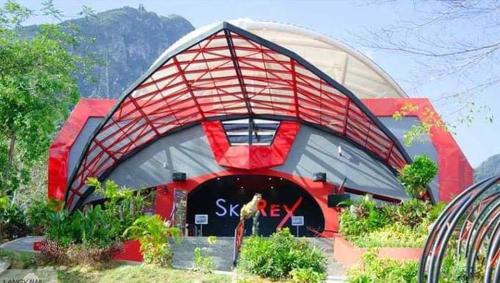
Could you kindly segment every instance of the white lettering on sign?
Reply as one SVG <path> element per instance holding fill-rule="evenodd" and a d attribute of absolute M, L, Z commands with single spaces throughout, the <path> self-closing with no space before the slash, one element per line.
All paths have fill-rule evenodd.
<path fill-rule="evenodd" d="M 206 214 L 195 214 L 195 224 L 200 225 L 204 225 L 208 224 L 208 215 Z"/>
<path fill-rule="evenodd" d="M 302 216 L 292 216 L 291 218 L 292 226 L 303 226 L 304 224 L 304 217 Z"/>
<path fill-rule="evenodd" d="M 227 211 L 223 204 L 227 201 L 226 200 L 221 198 L 220 198 L 216 200 L 216 206 L 221 209 L 221 212 L 217 211 L 216 210 L 216 215 L 220 217 L 225 216 L 227 213 Z"/>
<path fill-rule="evenodd" d="M 228 211 L 228 210 L 225 206 L 226 202 L 226 200 L 222 198 L 220 198 L 216 200 L 217 211 L 215 213 L 217 216 L 222 217 L 227 215 Z M 230 217 L 235 216 L 235 217 L 239 217 L 238 208 L 241 205 L 239 204 L 229 204 L 229 215 Z"/>
<path fill-rule="evenodd" d="M 230 217 L 234 215 L 234 216 L 239 217 L 239 215 L 236 211 L 236 210 L 239 206 L 239 204 L 234 204 L 236 205 L 230 204 L 230 215 L 229 215 Z"/>

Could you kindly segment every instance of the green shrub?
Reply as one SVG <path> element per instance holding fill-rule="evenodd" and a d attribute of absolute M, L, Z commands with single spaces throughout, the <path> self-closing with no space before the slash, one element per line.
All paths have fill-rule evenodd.
<path fill-rule="evenodd" d="M 326 278 L 326 274 L 324 273 L 320 273 L 315 271 L 311 268 L 294 268 L 291 272 L 292 282 L 297 283 L 313 283 L 324 282 Z"/>
<path fill-rule="evenodd" d="M 389 259 L 378 259 L 376 250 L 371 250 L 363 255 L 363 262 L 361 267 L 355 267 L 349 270 L 347 274 L 347 278 L 348 282 L 358 283 L 373 282 L 417 282 L 417 278 L 419 265 L 417 261 L 407 261 L 401 262 Z"/>
<path fill-rule="evenodd" d="M 45 236 L 47 240 L 53 241 L 64 247 L 67 247 L 72 244 L 81 244 L 88 247 L 93 247 L 104 248 L 113 245 L 121 240 L 121 235 L 125 229 L 120 221 L 120 219 L 113 214 L 99 206 L 85 208 L 85 211 L 75 211 L 72 215 L 68 214 L 67 210 L 62 210 L 51 215 L 50 224 L 46 229 Z"/>
<path fill-rule="evenodd" d="M 386 247 L 409 247 L 418 248 L 423 246 L 427 235 L 427 229 L 425 224 L 414 228 L 409 227 L 397 222 L 363 235 L 352 237 L 348 237 L 348 240 L 358 247 L 363 248 Z"/>
<path fill-rule="evenodd" d="M 142 212 L 144 202 L 144 198 L 138 193 L 126 188 L 119 188 L 113 181 L 106 181 L 103 185 L 96 178 L 89 178 L 87 182 L 88 185 L 95 188 L 96 192 L 104 196 L 107 201 L 102 205 L 88 206 L 81 210 L 75 211 L 70 215 L 65 208 L 57 212 L 48 209 L 48 223 L 45 234 L 47 240 L 55 242 L 60 245 L 67 247 L 71 244 L 81 244 L 87 247 L 106 248 L 123 240 L 123 233 Z"/>
<path fill-rule="evenodd" d="M 365 248 L 370 247 L 421 247 L 423 244 L 428 233 L 428 227 L 438 216 L 444 207 L 444 204 L 438 204 L 434 206 L 427 202 L 416 199 L 411 199 L 404 201 L 399 204 L 387 204 L 377 207 L 376 202 L 366 195 L 362 200 L 354 202 L 348 209 L 344 209 L 340 216 L 340 230 L 343 235 L 356 246 Z"/>
<path fill-rule="evenodd" d="M 456 253 L 452 252 L 448 252 L 445 256 L 443 260 L 441 271 L 440 282 L 449 283 L 462 283 L 468 282 L 468 276 L 466 266 L 466 258 L 457 258 Z M 475 274 L 476 278 L 481 278 L 484 274 L 484 262 L 478 261 L 476 265 Z M 453 247 L 456 247 L 456 243 L 450 243 L 449 251 L 454 251 Z"/>
<path fill-rule="evenodd" d="M 436 175 L 438 170 L 436 163 L 428 157 L 424 155 L 417 155 L 414 159 L 414 163 L 406 165 L 400 170 L 399 174 L 399 178 L 409 196 L 416 198 L 422 197 L 425 192 L 428 185 Z"/>
<path fill-rule="evenodd" d="M 159 215 L 145 215 L 136 219 L 132 225 L 124 231 L 124 236 L 126 237 L 139 240 L 145 263 L 161 265 L 162 266 L 170 266 L 173 255 L 168 240 L 171 237 L 177 240 L 180 236 L 180 231 L 175 227 L 171 227 L 169 223 L 163 221 Z"/>
<path fill-rule="evenodd" d="M 362 199 L 354 202 L 348 209 L 344 209 L 340 217 L 340 230 L 343 235 L 348 236 L 358 236 L 375 230 L 384 226 L 390 222 L 390 217 L 385 211 L 378 208 L 376 203 L 369 194 Z"/>
<path fill-rule="evenodd" d="M 124 232 L 142 212 L 144 204 L 144 197 L 139 193 L 126 188 L 119 188 L 113 181 L 107 181 L 103 184 L 92 178 L 87 181 L 88 186 L 94 187 L 97 192 L 105 197 L 107 201 L 103 205 L 88 206 L 69 214 L 65 208 L 59 211 L 46 209 L 47 215 L 42 211 L 43 203 L 31 209 L 30 213 L 33 223 L 38 219 L 43 220 L 47 217 L 47 224 L 44 230 L 47 243 L 43 248 L 41 252 L 48 260 L 71 263 L 88 260 L 107 261 L 111 259 L 113 254 L 117 252 L 120 244 L 124 239 Z"/>
<path fill-rule="evenodd" d="M 10 240 L 25 236 L 29 233 L 29 229 L 26 223 L 26 220 L 24 212 L 19 206 L 14 203 L 11 203 L 8 197 L 0 197 L 0 243 L 6 240 Z"/>
<path fill-rule="evenodd" d="M 427 217 L 429 221 L 429 223 L 431 223 L 435 221 L 446 207 L 447 204 L 443 202 L 440 202 L 434 205 L 429 209 Z"/>
<path fill-rule="evenodd" d="M 213 257 L 209 256 L 207 253 L 207 248 L 203 248 L 197 247 L 194 250 L 193 260 L 194 262 L 194 268 L 195 270 L 204 272 L 208 273 L 212 272 L 215 267 L 215 265 Z M 206 239 L 209 245 L 213 245 L 215 244 L 217 240 L 216 236 L 210 236 Z"/>
<path fill-rule="evenodd" d="M 245 239 L 242 245 L 239 262 L 239 267 L 250 273 L 264 277 L 274 279 L 290 278 L 292 275 L 292 270 L 297 269 L 296 276 L 305 272 L 301 269 L 310 269 L 309 273 L 313 272 L 324 276 L 326 273 L 326 257 L 319 250 L 312 246 L 304 239 L 300 240 L 293 237 L 290 233 L 288 229 L 284 229 L 267 238 L 253 236 Z"/>
<path fill-rule="evenodd" d="M 62 205 L 61 202 L 54 200 L 39 200 L 37 199 L 32 202 L 30 206 L 26 210 L 26 217 L 27 223 L 32 233 L 36 235 L 43 235 L 47 227 L 49 226 L 52 214 L 60 209 Z"/>
<path fill-rule="evenodd" d="M 420 224 L 426 219 L 428 215 L 428 211 L 431 209 L 431 205 L 429 203 L 416 199 L 409 199 L 411 200 L 406 200 L 400 203 L 397 208 L 397 214 L 396 221 L 400 223 L 411 227 L 415 227 Z"/>

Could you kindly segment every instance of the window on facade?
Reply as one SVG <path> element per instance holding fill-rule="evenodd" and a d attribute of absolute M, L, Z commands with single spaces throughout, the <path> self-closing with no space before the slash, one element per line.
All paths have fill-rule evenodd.
<path fill-rule="evenodd" d="M 230 144 L 231 146 L 246 145 L 271 145 L 279 125 L 279 121 L 259 119 L 240 119 L 236 120 L 223 121 L 223 126 Z"/>

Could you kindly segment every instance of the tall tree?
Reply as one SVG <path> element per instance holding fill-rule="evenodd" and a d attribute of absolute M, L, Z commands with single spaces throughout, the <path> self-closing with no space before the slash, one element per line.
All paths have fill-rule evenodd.
<path fill-rule="evenodd" d="M 48 24 L 42 25 L 36 34 L 29 38 L 22 35 L 22 23 L 34 13 L 30 10 L 13 1 L 7 1 L 0 10 L 0 169 L 0 193 L 12 195 L 21 184 L 25 184 L 29 181 L 30 171 L 34 164 L 46 158 L 50 141 L 57 128 L 67 116 L 70 109 L 78 99 L 78 92 L 76 76 L 87 64 L 85 59 L 70 52 L 79 41 L 77 34 L 69 28 L 63 29 L 55 24 Z M 45 1 L 42 12 L 52 14 L 56 17 L 60 16 L 53 6 L 51 1 Z"/>

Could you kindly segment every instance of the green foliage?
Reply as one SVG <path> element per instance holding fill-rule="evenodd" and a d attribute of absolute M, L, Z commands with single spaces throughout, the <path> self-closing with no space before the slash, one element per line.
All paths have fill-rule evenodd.
<path fill-rule="evenodd" d="M 363 255 L 363 262 L 362 266 L 353 268 L 348 271 L 348 282 L 356 283 L 381 282 L 385 283 L 388 282 L 417 282 L 418 267 L 418 262 L 414 261 L 409 261 L 401 262 L 389 259 L 378 259 L 376 250 L 371 250 Z"/>
<path fill-rule="evenodd" d="M 430 223 L 434 222 L 439 216 L 446 207 L 447 204 L 443 202 L 440 202 L 432 206 L 428 212 L 428 216 L 427 217 Z"/>
<path fill-rule="evenodd" d="M 26 220 L 29 227 L 32 232 L 36 235 L 44 235 L 45 229 L 49 226 L 51 219 L 51 215 L 62 207 L 62 203 L 61 202 L 49 199 L 44 200 L 34 200 L 31 204 L 26 210 Z"/>
<path fill-rule="evenodd" d="M 413 163 L 404 166 L 399 173 L 399 178 L 405 188 L 408 195 L 414 198 L 420 197 L 426 192 L 426 188 L 435 176 L 437 173 L 438 168 L 434 161 L 433 161 L 428 157 L 424 155 L 417 155 L 414 159 Z"/>
<path fill-rule="evenodd" d="M 95 193 L 102 195 L 105 199 L 104 207 L 108 213 L 118 218 L 123 229 L 129 227 L 142 212 L 146 206 L 150 205 L 152 201 L 150 194 L 142 197 L 139 191 L 134 191 L 125 187 L 120 188 L 116 183 L 110 180 L 106 180 L 103 184 L 96 178 L 88 178 L 86 182 L 87 185 L 95 190 Z"/>
<path fill-rule="evenodd" d="M 397 222 L 366 234 L 357 236 L 349 237 L 347 238 L 356 246 L 362 248 L 385 247 L 408 247 L 419 248 L 423 246 L 427 235 L 427 230 L 426 225 L 421 225 L 417 227 L 413 228 L 403 225 Z"/>
<path fill-rule="evenodd" d="M 443 260 L 441 271 L 440 282 L 449 283 L 462 283 L 468 282 L 467 278 L 466 259 L 464 258 L 458 258 L 454 252 L 451 252 L 446 254 Z M 477 276 L 477 278 L 481 278 L 483 274 L 484 270 L 484 266 L 477 266 L 481 264 L 476 264 L 475 276 Z M 453 251 L 453 249 L 451 248 L 448 250 Z"/>
<path fill-rule="evenodd" d="M 297 283 L 315 283 L 324 282 L 326 278 L 326 274 L 315 271 L 311 268 L 294 268 L 291 272 L 292 282 Z"/>
<path fill-rule="evenodd" d="M 404 225 L 411 227 L 415 227 L 423 222 L 424 219 L 428 216 L 428 212 L 431 207 L 429 203 L 421 201 L 417 199 L 411 199 L 401 202 L 398 206 L 396 212 L 396 220 Z"/>
<path fill-rule="evenodd" d="M 169 222 L 164 222 L 159 215 L 145 215 L 136 219 L 130 227 L 125 230 L 123 235 L 131 239 L 138 239 L 141 245 L 141 251 L 144 256 L 144 262 L 151 264 L 155 264 L 165 266 L 170 266 L 173 255 L 168 240 L 170 238 L 179 239 L 180 235 L 180 230 L 175 227 L 171 227 Z"/>
<path fill-rule="evenodd" d="M 74 30 L 63 28 L 55 24 L 47 24 L 41 25 L 37 32 L 31 37 L 24 36 L 21 25 L 35 13 L 14 1 L 8 0 L 0 9 L 0 123 L 2 127 L 0 134 L 0 188 L 5 195 L 14 196 L 16 191 L 20 186 L 27 185 L 30 179 L 31 169 L 35 163 L 44 160 L 47 155 L 49 145 L 57 128 L 66 117 L 68 112 L 78 99 L 77 75 L 87 69 L 87 65 L 94 65 L 86 58 L 76 55 L 72 51 L 81 41 Z M 54 16 L 54 10 L 50 1 L 45 1 L 43 14 Z"/>
<path fill-rule="evenodd" d="M 198 271 L 201 271 L 206 273 L 210 273 L 215 267 L 215 263 L 213 257 L 212 257 L 207 254 L 207 248 L 203 248 L 197 247 L 194 250 L 194 269 Z M 209 245 L 213 245 L 215 244 L 217 240 L 216 236 L 210 236 L 206 239 Z"/>
<path fill-rule="evenodd" d="M 26 223 L 25 216 L 23 210 L 19 206 L 14 203 L 9 202 L 9 198 L 5 197 L 0 197 L 0 243 L 7 240 L 15 239 L 21 237 L 26 236 L 29 231 L 28 227 Z"/>
<path fill-rule="evenodd" d="M 49 224 L 46 228 L 46 239 L 55 242 L 64 247 L 74 244 L 80 244 L 87 247 L 107 248 L 114 244 L 123 240 L 123 233 L 142 212 L 144 201 L 143 197 L 138 193 L 126 188 L 120 188 L 119 190 L 124 192 L 116 193 L 118 187 L 114 182 L 108 181 L 103 184 L 94 179 L 88 180 L 88 185 L 96 187 L 99 192 L 106 196 L 111 196 L 103 205 L 89 206 L 83 209 L 70 214 L 64 209 L 57 212 L 50 210 L 49 217 Z"/>
<path fill-rule="evenodd" d="M 429 203 L 416 199 L 411 199 L 404 201 L 397 205 L 391 204 L 386 204 L 377 207 L 376 203 L 370 196 L 365 196 L 362 200 L 354 201 L 351 206 L 343 210 L 340 216 L 340 231 L 349 241 L 353 242 L 356 246 L 365 248 L 374 247 L 421 247 L 423 244 L 428 233 L 428 227 L 437 217 L 444 207 L 444 203 L 433 206 Z"/>
<path fill-rule="evenodd" d="M 81 244 L 88 247 L 99 247 L 101 248 L 108 247 L 119 241 L 123 228 L 118 218 L 114 215 L 105 210 L 101 206 L 87 207 L 84 211 L 77 211 L 70 215 L 68 214 L 67 210 L 62 210 L 51 215 L 50 224 L 46 229 L 45 239 L 58 243 L 65 248 L 72 244 Z"/>
<path fill-rule="evenodd" d="M 390 220 L 384 210 L 379 209 L 376 203 L 370 195 L 367 195 L 360 200 L 354 202 L 349 208 L 344 210 L 340 217 L 340 232 L 346 236 L 355 236 L 364 234 L 375 230 L 386 225 Z"/>
<path fill-rule="evenodd" d="M 245 239 L 241 248 L 239 263 L 239 267 L 250 273 L 264 277 L 274 279 L 290 278 L 292 275 L 292 270 L 296 269 L 296 276 L 302 275 L 307 272 L 311 273 L 313 272 L 325 277 L 326 271 L 326 259 L 322 252 L 310 245 L 307 241 L 294 238 L 287 228 L 275 233 L 270 237 L 266 238 L 255 236 Z M 310 269 L 310 271 L 303 271 L 303 269 Z"/>

